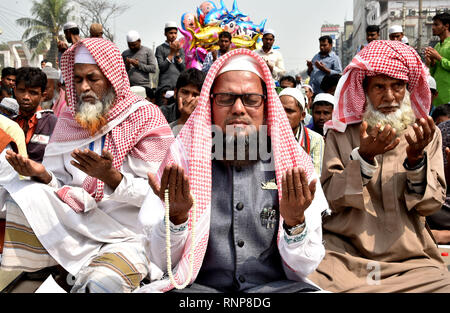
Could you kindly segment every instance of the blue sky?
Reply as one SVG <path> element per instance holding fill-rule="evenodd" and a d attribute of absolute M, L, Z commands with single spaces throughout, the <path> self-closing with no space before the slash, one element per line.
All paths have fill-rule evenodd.
<path fill-rule="evenodd" d="M 302 70 L 306 68 L 306 59 L 311 59 L 318 50 L 319 46 L 320 26 L 325 23 L 343 25 L 344 21 L 353 20 L 353 0 L 263 0 L 238 0 L 239 9 L 244 13 L 249 15 L 252 21 L 258 24 L 267 17 L 268 20 L 266 26 L 273 29 L 277 32 L 276 43 L 281 49 L 288 70 Z M 126 48 L 126 33 L 133 29 L 138 31 L 141 35 L 143 44 L 151 48 L 154 42 L 156 46 L 164 42 L 163 28 L 166 21 L 173 20 L 179 23 L 183 13 L 190 12 L 195 13 L 197 7 L 204 1 L 200 0 L 130 0 L 126 1 L 116 0 L 117 3 L 126 3 L 131 7 L 121 16 L 115 19 L 111 26 L 116 32 L 116 43 L 122 51 Z M 30 16 L 31 0 L 0 0 L 0 28 L 4 31 L 0 38 L 0 42 L 19 39 L 23 31 L 15 23 L 16 18 Z M 231 9 L 234 0 L 224 0 L 226 7 Z M 220 0 L 213 1 L 218 5 Z"/>

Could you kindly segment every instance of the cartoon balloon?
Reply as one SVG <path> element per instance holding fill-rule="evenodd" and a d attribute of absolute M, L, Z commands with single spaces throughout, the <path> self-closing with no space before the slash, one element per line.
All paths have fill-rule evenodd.
<path fill-rule="evenodd" d="M 219 9 L 215 9 L 211 11 L 205 16 L 204 23 L 205 26 L 216 26 L 220 24 L 222 19 L 228 15 L 228 10 L 225 5 L 223 1 L 224 0 L 221 0 L 221 6 L 223 6 Z"/>
<path fill-rule="evenodd" d="M 262 34 L 258 34 L 251 38 L 250 38 L 246 36 L 242 37 L 234 37 L 232 38 L 232 42 L 236 48 L 245 48 L 253 50 L 255 50 L 259 39 L 262 37 Z"/>
<path fill-rule="evenodd" d="M 195 15 L 192 13 L 184 13 L 181 18 L 181 25 L 183 29 L 183 30 L 187 30 L 187 28 L 190 28 L 195 30 L 197 29 L 195 19 Z"/>
<path fill-rule="evenodd" d="M 199 21 L 203 26 L 204 24 L 204 20 L 207 14 L 213 10 L 217 8 L 214 2 L 212 1 L 206 1 L 202 3 L 198 9 L 197 7 L 197 16 Z"/>

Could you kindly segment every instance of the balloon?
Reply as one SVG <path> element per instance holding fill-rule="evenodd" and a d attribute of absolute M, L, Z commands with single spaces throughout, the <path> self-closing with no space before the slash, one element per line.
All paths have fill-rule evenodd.
<path fill-rule="evenodd" d="M 232 19 L 239 18 L 246 18 L 249 16 L 241 12 L 238 8 L 237 4 L 237 0 L 234 0 L 232 11 L 228 13 L 234 18 Z"/>
<path fill-rule="evenodd" d="M 181 18 L 181 25 L 184 31 L 185 30 L 188 28 L 190 28 L 196 30 L 196 28 L 195 15 L 192 13 L 184 13 Z"/>
<path fill-rule="evenodd" d="M 252 36 L 254 32 L 255 33 L 263 33 L 267 19 L 266 19 L 259 25 L 257 25 L 251 22 L 247 22 L 241 21 L 237 22 L 238 25 L 244 34 Z"/>
<path fill-rule="evenodd" d="M 219 39 L 219 35 L 223 30 L 221 27 L 217 26 L 206 26 L 208 27 L 201 28 L 196 34 L 192 29 L 188 28 L 188 30 L 191 34 L 192 38 L 191 45 L 191 49 L 195 46 L 199 46 L 206 47 L 217 44 L 217 43 Z"/>
<path fill-rule="evenodd" d="M 238 7 L 237 0 L 233 0 L 233 6 L 231 11 L 228 10 L 223 0 L 220 0 L 220 8 L 212 1 L 203 1 L 197 9 L 197 16 L 191 13 L 184 13 L 181 18 L 181 26 L 180 31 L 184 36 L 183 47 L 185 51 L 187 67 L 192 67 L 199 68 L 205 57 L 208 52 L 219 49 L 218 42 L 218 37 L 221 32 L 226 31 L 230 33 L 232 37 L 232 49 L 237 48 L 245 48 L 253 50 L 262 48 L 262 36 L 268 19 L 264 19 L 259 25 L 252 22 L 249 16 L 241 11 Z"/>
<path fill-rule="evenodd" d="M 210 1 L 206 1 L 201 4 L 199 8 L 197 8 L 197 13 L 198 19 L 203 26 L 204 24 L 204 20 L 206 15 L 211 11 L 217 8 L 214 2 Z"/>
<path fill-rule="evenodd" d="M 192 36 L 190 32 L 186 31 L 181 28 L 179 28 L 180 33 L 185 37 L 183 43 L 183 48 L 185 52 L 185 60 L 187 69 L 191 68 L 195 68 L 201 71 L 202 67 L 202 64 L 208 52 L 207 50 L 201 47 L 197 47 L 191 48 Z"/>
<path fill-rule="evenodd" d="M 257 34 L 252 38 L 246 37 L 248 36 L 238 37 L 234 37 L 232 38 L 232 42 L 236 48 L 245 48 L 253 50 L 255 50 L 259 39 L 262 37 L 262 34 Z"/>
<path fill-rule="evenodd" d="M 204 23 L 205 26 L 216 26 L 220 24 L 222 19 L 228 15 L 228 10 L 225 5 L 223 1 L 224 0 L 221 0 L 221 9 L 215 9 L 211 11 L 205 16 Z"/>

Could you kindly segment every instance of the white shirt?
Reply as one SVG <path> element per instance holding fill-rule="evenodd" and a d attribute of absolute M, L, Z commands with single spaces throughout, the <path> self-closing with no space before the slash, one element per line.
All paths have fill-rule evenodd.
<path fill-rule="evenodd" d="M 283 58 L 281 52 L 271 49 L 267 54 L 262 48 L 255 51 L 260 56 L 273 67 L 272 75 L 274 79 L 274 80 L 278 81 L 280 78 L 284 76 L 286 72 Z"/>

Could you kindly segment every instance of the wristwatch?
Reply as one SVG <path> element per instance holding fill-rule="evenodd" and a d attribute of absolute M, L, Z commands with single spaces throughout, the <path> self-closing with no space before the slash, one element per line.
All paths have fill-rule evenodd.
<path fill-rule="evenodd" d="M 304 223 L 300 224 L 297 225 L 290 228 L 283 222 L 283 227 L 285 231 L 288 236 L 295 236 L 299 235 L 303 232 L 306 227 L 306 220 Z"/>

